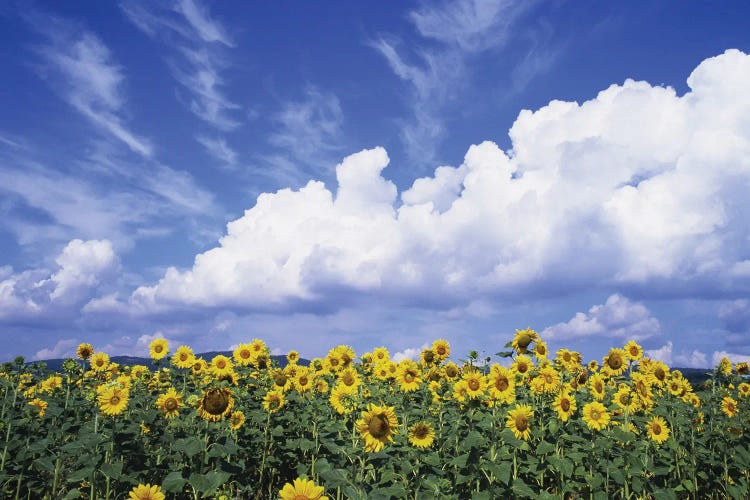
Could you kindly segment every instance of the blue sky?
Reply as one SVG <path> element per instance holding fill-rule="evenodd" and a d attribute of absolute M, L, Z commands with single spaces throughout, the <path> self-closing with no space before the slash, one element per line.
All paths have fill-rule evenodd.
<path fill-rule="evenodd" d="M 473 349 L 492 355 L 520 328 L 536 328 L 553 348 L 570 347 L 593 359 L 634 337 L 654 356 L 678 366 L 709 366 L 725 354 L 738 361 L 750 355 L 750 44 L 748 3 L 542 1 L 376 2 L 210 2 L 203 0 L 133 2 L 0 2 L 0 341 L 0 361 L 20 354 L 32 359 L 67 356 L 84 340 L 111 354 L 144 354 L 155 336 L 202 350 L 226 348 L 260 336 L 279 354 L 293 348 L 311 358 L 342 342 L 362 352 L 381 345 L 408 357 L 438 337 L 450 340 L 456 359 Z"/>

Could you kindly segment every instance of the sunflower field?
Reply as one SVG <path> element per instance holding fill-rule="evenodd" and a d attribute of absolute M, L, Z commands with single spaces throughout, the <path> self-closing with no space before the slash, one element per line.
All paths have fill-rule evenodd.
<path fill-rule="evenodd" d="M 0 498 L 38 499 L 286 498 L 750 498 L 750 390 L 748 365 L 723 360 L 704 385 L 694 388 L 680 372 L 647 357 L 635 341 L 611 350 L 600 361 L 585 362 L 579 353 L 562 348 L 553 355 L 535 331 L 519 330 L 496 359 L 452 361 L 449 343 L 439 339 L 421 353 L 419 361 L 394 362 L 384 346 L 358 357 L 349 346 L 334 346 L 326 356 L 303 366 L 296 351 L 289 352 L 285 368 L 278 367 L 261 339 L 240 345 L 231 355 L 200 359 L 185 345 L 170 353 L 166 340 L 156 339 L 149 350 L 157 368 L 118 365 L 88 343 L 78 346 L 78 359 L 67 359 L 60 374 L 20 362 L 5 364 L 0 372 Z"/>

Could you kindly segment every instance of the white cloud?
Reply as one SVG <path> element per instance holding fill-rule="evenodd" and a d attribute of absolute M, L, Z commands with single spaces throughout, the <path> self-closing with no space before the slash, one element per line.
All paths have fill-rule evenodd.
<path fill-rule="evenodd" d="M 237 158 L 237 153 L 229 146 L 224 138 L 212 138 L 200 135 L 196 136 L 196 140 L 204 147 L 208 154 L 221 162 L 223 166 L 230 167 L 236 166 Z"/>
<path fill-rule="evenodd" d="M 53 321 L 56 314 L 69 314 L 84 302 L 89 300 L 106 281 L 119 273 L 119 260 L 109 240 L 71 240 L 55 259 L 57 265 L 54 271 L 41 268 L 15 273 L 5 266 L 0 277 L 0 318 L 8 320 L 34 317 L 41 318 L 46 314 L 48 320 Z"/>
<path fill-rule="evenodd" d="M 720 306 L 718 315 L 724 326 L 729 331 L 735 333 L 742 333 L 750 330 L 750 300 L 746 299 L 739 299 L 725 303 Z"/>
<path fill-rule="evenodd" d="M 382 37 L 370 44 L 384 57 L 394 74 L 409 84 L 412 91 L 410 100 L 413 116 L 401 123 L 401 138 L 413 163 L 430 163 L 435 156 L 438 142 L 445 132 L 442 115 L 448 102 L 462 90 L 470 79 L 467 70 L 471 56 L 481 52 L 502 47 L 506 44 L 512 32 L 513 25 L 528 8 L 531 2 L 508 1 L 460 0 L 459 1 L 424 4 L 421 8 L 410 13 L 409 17 L 420 35 L 430 42 L 415 46 L 413 51 L 416 62 L 410 62 L 405 49 L 391 37 Z M 532 50 L 534 66 L 523 62 L 523 78 L 527 81 L 555 57 L 536 43 Z"/>
<path fill-rule="evenodd" d="M 36 360 L 58 359 L 66 357 L 71 357 L 74 355 L 78 341 L 75 339 L 61 339 L 51 348 L 46 348 L 37 352 L 34 358 Z"/>
<path fill-rule="evenodd" d="M 222 73 L 226 66 L 225 55 L 220 46 L 234 46 L 226 30 L 220 22 L 211 18 L 207 9 L 198 2 L 191 0 L 181 0 L 171 9 L 159 9 L 150 3 L 131 1 L 122 3 L 120 7 L 130 21 L 148 36 L 160 40 L 169 47 L 174 55 L 169 61 L 173 76 L 189 93 L 186 105 L 196 116 L 216 128 L 224 131 L 234 129 L 241 124 L 230 113 L 241 108 L 225 95 Z"/>
<path fill-rule="evenodd" d="M 392 355 L 393 361 L 398 363 L 403 360 L 407 359 L 415 361 L 419 359 L 422 351 L 423 350 L 429 347 L 428 344 L 423 344 L 422 348 L 418 347 L 407 348 L 397 352 Z"/>
<path fill-rule="evenodd" d="M 722 358 L 727 358 L 733 362 L 731 363 L 746 362 L 750 363 L 750 354 L 746 354 L 732 353 L 722 350 L 723 351 L 714 351 L 712 358 L 712 366 L 715 367 L 719 364 Z"/>
<path fill-rule="evenodd" d="M 418 179 L 399 199 L 396 186 L 381 175 L 389 160 L 382 147 L 350 155 L 336 168 L 338 188 L 334 191 L 313 180 L 300 189 L 261 194 L 240 219 L 230 222 L 218 246 L 198 255 L 190 270 L 169 269 L 157 285 L 140 287 L 130 300 L 141 307 L 181 304 L 285 310 L 303 303 L 332 304 L 355 299 L 358 291 L 389 300 L 458 306 L 479 299 L 562 295 L 590 285 L 636 291 L 639 297 L 688 296 L 747 290 L 750 282 L 732 271 L 746 256 L 746 243 L 750 230 L 750 209 L 742 185 L 750 180 L 750 134 L 745 121 L 750 112 L 750 95 L 741 90 L 750 86 L 750 57 L 734 50 L 702 62 L 687 80 L 693 90 L 680 98 L 673 90 L 628 80 L 622 85 L 613 85 L 583 104 L 555 101 L 535 112 L 522 111 L 510 132 L 514 147 L 507 155 L 490 141 L 470 147 L 461 166 L 439 168 L 433 177 Z M 643 305 L 614 294 L 606 303 L 553 328 L 560 335 L 609 335 L 644 339 L 659 332 L 659 323 Z"/>
<path fill-rule="evenodd" d="M 592 306 L 586 314 L 578 312 L 573 318 L 566 323 L 561 323 L 545 329 L 541 334 L 544 339 L 565 340 L 594 336 L 601 337 L 640 340 L 654 336 L 660 332 L 660 324 L 657 318 L 652 317 L 650 311 L 642 304 L 633 302 L 618 294 L 610 295 L 604 304 Z"/>
<path fill-rule="evenodd" d="M 111 242 L 107 240 L 95 240 L 83 241 L 78 238 L 68 243 L 56 260 L 60 269 L 49 278 L 55 285 L 54 291 L 50 295 L 51 300 L 55 301 L 60 300 L 69 301 L 78 296 L 82 292 L 90 289 L 99 285 L 101 281 L 119 270 L 119 260 L 115 253 Z"/>
<path fill-rule="evenodd" d="M 154 149 L 149 140 L 138 135 L 126 127 L 122 111 L 125 101 L 120 88 L 124 78 L 120 67 L 115 64 L 107 47 L 92 33 L 75 29 L 66 23 L 56 19 L 52 19 L 39 26 L 39 30 L 48 36 L 51 43 L 37 50 L 45 63 L 43 74 L 52 86 L 61 93 L 68 103 L 100 129 L 125 144 L 133 151 L 143 156 L 150 157 Z"/>
<path fill-rule="evenodd" d="M 653 350 L 645 350 L 644 354 L 648 357 L 655 360 L 661 361 L 673 368 L 710 368 L 706 354 L 697 350 L 674 353 L 673 344 L 671 341 L 661 347 Z"/>

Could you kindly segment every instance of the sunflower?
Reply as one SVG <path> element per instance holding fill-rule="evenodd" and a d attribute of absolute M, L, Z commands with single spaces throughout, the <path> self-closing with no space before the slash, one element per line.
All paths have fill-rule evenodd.
<path fill-rule="evenodd" d="M 750 374 L 750 364 L 747 362 L 740 362 L 735 365 L 736 374 L 741 375 L 746 375 Z"/>
<path fill-rule="evenodd" d="M 371 403 L 368 407 L 368 410 L 364 411 L 361 418 L 356 423 L 356 427 L 365 443 L 364 447 L 367 452 L 379 452 L 387 442 L 393 442 L 393 435 L 397 433 L 398 421 L 393 407 L 385 406 L 379 406 Z"/>
<path fill-rule="evenodd" d="M 102 388 L 98 395 L 98 400 L 101 411 L 107 415 L 113 416 L 121 414 L 128 405 L 129 390 L 118 387 L 113 386 Z"/>
<path fill-rule="evenodd" d="M 555 399 L 552 405 L 557 413 L 559 419 L 563 422 L 567 422 L 570 417 L 574 414 L 577 408 L 577 404 L 574 396 L 572 396 L 568 391 L 561 391 Z"/>
<path fill-rule="evenodd" d="M 553 368 L 551 366 L 542 368 L 537 376 L 532 380 L 531 385 L 532 390 L 537 394 L 548 393 L 553 393 L 559 390 L 561 383 L 560 374 Z"/>
<path fill-rule="evenodd" d="M 315 378 L 306 367 L 300 367 L 295 376 L 294 381 L 294 386 L 297 391 L 301 393 L 305 393 L 311 391 L 314 387 L 315 382 Z"/>
<path fill-rule="evenodd" d="M 420 356 L 420 362 L 424 365 L 431 365 L 436 362 L 435 354 L 430 348 L 426 348 L 421 351 Z"/>
<path fill-rule="evenodd" d="M 460 369 L 456 364 L 452 362 L 447 362 L 443 369 L 443 373 L 448 380 L 453 380 L 457 379 L 460 374 Z"/>
<path fill-rule="evenodd" d="M 465 380 L 461 379 L 454 383 L 453 388 L 453 397 L 456 401 L 463 402 L 467 400 L 468 394 L 468 386 Z"/>
<path fill-rule="evenodd" d="M 667 389 L 672 396 L 681 397 L 684 395 L 685 389 L 683 382 L 684 379 L 679 378 L 671 377 L 667 384 Z"/>
<path fill-rule="evenodd" d="M 94 349 L 92 345 L 88 343 L 81 343 L 77 348 L 77 356 L 79 359 L 86 360 L 90 358 L 94 353 Z"/>
<path fill-rule="evenodd" d="M 737 389 L 738 389 L 738 395 L 740 398 L 744 398 L 750 396 L 750 386 L 747 382 L 744 382 L 740 383 Z"/>
<path fill-rule="evenodd" d="M 359 375 L 355 369 L 350 366 L 340 371 L 337 378 L 338 382 L 337 385 L 341 385 L 345 390 L 352 393 L 356 392 L 358 388 L 361 384 L 361 380 Z"/>
<path fill-rule="evenodd" d="M 594 401 L 586 404 L 583 409 L 583 419 L 589 428 L 595 430 L 602 430 L 610 423 L 610 415 L 606 407 L 598 401 Z"/>
<path fill-rule="evenodd" d="M 328 393 L 329 389 L 329 385 L 327 381 L 325 379 L 321 378 L 317 378 L 314 382 L 314 387 L 317 393 L 325 394 Z"/>
<path fill-rule="evenodd" d="M 602 376 L 598 373 L 591 376 L 588 381 L 589 390 L 595 399 L 600 401 L 604 399 L 606 389 L 606 385 Z"/>
<path fill-rule="evenodd" d="M 229 425 L 232 430 L 236 430 L 240 428 L 244 424 L 246 419 L 244 413 L 238 410 L 232 412 L 229 418 Z"/>
<path fill-rule="evenodd" d="M 514 337 L 511 344 L 513 349 L 520 354 L 525 354 L 528 352 L 528 348 L 530 344 L 538 339 L 538 335 L 533 329 L 528 328 L 523 330 L 516 330 Z"/>
<path fill-rule="evenodd" d="M 43 417 L 46 411 L 48 404 L 47 402 L 39 398 L 35 398 L 27 403 L 37 409 L 39 417 Z"/>
<path fill-rule="evenodd" d="M 199 400 L 199 405 L 198 412 L 201 417 L 206 420 L 216 422 L 229 415 L 234 405 L 234 399 L 232 392 L 229 388 L 214 388 L 206 390 Z"/>
<path fill-rule="evenodd" d="M 646 424 L 646 430 L 649 438 L 659 444 L 662 443 L 668 439 L 670 432 L 669 428 L 666 422 L 662 417 L 654 416 Z"/>
<path fill-rule="evenodd" d="M 531 432 L 530 419 L 534 416 L 534 412 L 530 406 L 526 405 L 517 405 L 508 412 L 508 416 L 506 421 L 506 425 L 514 434 L 517 439 L 528 440 Z"/>
<path fill-rule="evenodd" d="M 593 373 L 594 373 L 598 372 L 599 368 L 599 363 L 595 360 L 590 360 L 587 366 L 589 371 Z"/>
<path fill-rule="evenodd" d="M 734 417 L 738 414 L 738 410 L 737 401 L 729 396 L 725 396 L 722 400 L 721 406 L 724 413 L 730 418 Z"/>
<path fill-rule="evenodd" d="M 191 371 L 194 376 L 200 376 L 204 374 L 208 369 L 208 363 L 204 359 L 200 358 L 196 358 L 193 363 L 191 367 Z"/>
<path fill-rule="evenodd" d="M 163 358 L 167 355 L 168 351 L 168 343 L 166 339 L 161 338 L 157 338 L 150 343 L 149 349 L 150 357 L 155 360 L 159 360 Z"/>
<path fill-rule="evenodd" d="M 323 495 L 325 489 L 321 486 L 317 486 L 313 481 L 297 478 L 292 483 L 286 483 L 279 493 L 281 500 L 328 500 L 328 496 Z"/>
<path fill-rule="evenodd" d="M 515 402 L 515 382 L 513 372 L 509 369 L 495 363 L 491 368 L 488 378 L 488 389 L 492 399 L 501 401 L 507 404 Z"/>
<path fill-rule="evenodd" d="M 373 374 L 376 379 L 383 381 L 388 380 L 391 374 L 389 369 L 389 365 L 390 361 L 386 361 L 376 365 L 375 369 L 373 370 Z"/>
<path fill-rule="evenodd" d="M 288 364 L 296 364 L 299 360 L 300 357 L 298 352 L 294 350 L 290 350 L 286 356 L 286 358 L 288 362 Z"/>
<path fill-rule="evenodd" d="M 250 344 L 243 343 L 238 345 L 233 351 L 232 354 L 234 361 L 238 366 L 246 366 L 251 365 L 255 357 L 255 353 Z"/>
<path fill-rule="evenodd" d="M 442 362 L 450 356 L 450 346 L 447 340 L 441 339 L 433 341 L 431 349 L 435 356 L 437 363 Z"/>
<path fill-rule="evenodd" d="M 398 365 L 397 378 L 400 390 L 404 392 L 412 392 L 417 390 L 421 383 L 421 373 L 417 365 L 413 361 L 405 360 Z"/>
<path fill-rule="evenodd" d="M 388 350 L 384 347 L 378 347 L 373 350 L 373 359 L 376 364 L 382 363 L 389 360 L 390 358 Z"/>
<path fill-rule="evenodd" d="M 516 357 L 511 367 L 514 373 L 519 375 L 524 378 L 527 378 L 530 374 L 531 370 L 533 370 L 534 366 L 531 360 L 528 356 L 522 354 Z"/>
<path fill-rule="evenodd" d="M 333 389 L 329 397 L 329 402 L 336 412 L 343 415 L 351 413 L 357 407 L 357 394 L 351 392 L 340 384 L 337 384 Z"/>
<path fill-rule="evenodd" d="M 634 397 L 630 390 L 627 386 L 623 385 L 619 389 L 614 395 L 612 399 L 615 404 L 621 408 L 629 413 L 633 413 L 638 410 L 638 399 Z"/>
<path fill-rule="evenodd" d="M 102 372 L 106 371 L 110 362 L 109 357 L 106 353 L 102 352 L 94 353 L 90 361 L 91 367 L 94 371 L 98 372 Z"/>
<path fill-rule="evenodd" d="M 643 350 L 641 346 L 634 341 L 630 340 L 625 344 L 624 348 L 625 354 L 628 359 L 632 361 L 637 361 L 641 359 L 643 355 Z"/>
<path fill-rule="evenodd" d="M 169 388 L 166 393 L 159 396 L 155 405 L 164 412 L 165 418 L 170 419 L 179 416 L 179 410 L 183 405 L 182 400 L 182 396 L 176 392 L 175 388 Z"/>
<path fill-rule="evenodd" d="M 274 389 L 284 392 L 288 391 L 291 388 L 293 380 L 285 373 L 281 370 L 276 369 L 271 372 L 271 377 L 274 383 Z"/>
<path fill-rule="evenodd" d="M 195 357 L 192 350 L 188 345 L 182 345 L 178 347 L 176 352 L 172 357 L 171 363 L 178 368 L 185 369 L 193 368 L 192 367 L 195 361 Z"/>
<path fill-rule="evenodd" d="M 533 354 L 538 360 L 542 360 L 547 358 L 548 352 L 547 344 L 540 339 L 538 339 L 533 348 Z"/>
<path fill-rule="evenodd" d="M 429 422 L 422 421 L 415 424 L 409 428 L 408 437 L 410 444 L 418 448 L 428 448 L 434 443 L 435 433 L 433 427 Z"/>
<path fill-rule="evenodd" d="M 266 411 L 272 414 L 277 412 L 285 406 L 286 402 L 285 397 L 283 392 L 278 390 L 271 390 L 264 396 L 262 405 Z"/>
<path fill-rule="evenodd" d="M 625 360 L 626 360 L 626 353 L 623 349 L 611 348 L 608 355 L 603 358 L 602 366 L 604 371 L 605 371 L 611 376 L 621 375 L 627 368 Z"/>
<path fill-rule="evenodd" d="M 212 373 L 216 378 L 220 378 L 233 372 L 233 364 L 230 358 L 226 356 L 218 354 L 212 359 L 210 368 Z"/>
<path fill-rule="evenodd" d="M 462 380 L 466 385 L 466 395 L 471 399 L 476 399 L 482 396 L 484 393 L 486 385 L 486 381 L 484 375 L 478 371 L 469 371 L 464 374 Z"/>
<path fill-rule="evenodd" d="M 143 484 L 139 484 L 130 491 L 128 498 L 130 500 L 164 500 L 165 496 L 161 489 L 161 487 L 157 485 Z"/>
<path fill-rule="evenodd" d="M 720 374 L 726 376 L 730 376 L 732 369 L 732 365 L 731 361 L 726 357 L 722 357 L 717 368 Z"/>

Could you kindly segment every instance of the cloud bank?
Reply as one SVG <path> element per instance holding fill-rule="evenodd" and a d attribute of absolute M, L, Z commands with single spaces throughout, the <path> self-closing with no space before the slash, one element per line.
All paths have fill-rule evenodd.
<path fill-rule="evenodd" d="M 400 302 L 421 301 L 429 307 L 484 298 L 512 298 L 531 294 L 559 296 L 585 287 L 613 287 L 635 291 L 642 297 L 736 295 L 750 291 L 748 246 L 750 207 L 746 202 L 750 168 L 750 56 L 734 49 L 700 63 L 687 80 L 691 91 L 680 97 L 671 89 L 629 80 L 602 91 L 585 103 L 555 101 L 536 111 L 522 110 L 510 131 L 513 149 L 504 153 L 491 141 L 470 147 L 460 167 L 439 167 L 433 176 L 418 179 L 400 197 L 396 186 L 382 175 L 389 161 L 386 151 L 378 147 L 346 157 L 336 168 L 337 190 L 329 190 L 322 182 L 312 181 L 297 191 L 287 189 L 260 195 L 255 206 L 230 223 L 218 246 L 196 256 L 192 269 L 170 268 L 156 285 L 137 288 L 129 302 L 143 309 L 177 306 L 229 307 L 282 310 L 308 303 L 335 307 L 339 301 L 354 300 L 360 293 Z M 591 310 L 582 322 L 601 322 L 600 314 L 619 305 L 632 312 L 640 309 L 615 295 L 600 311 Z M 641 310 L 645 336 L 657 326 Z"/>

